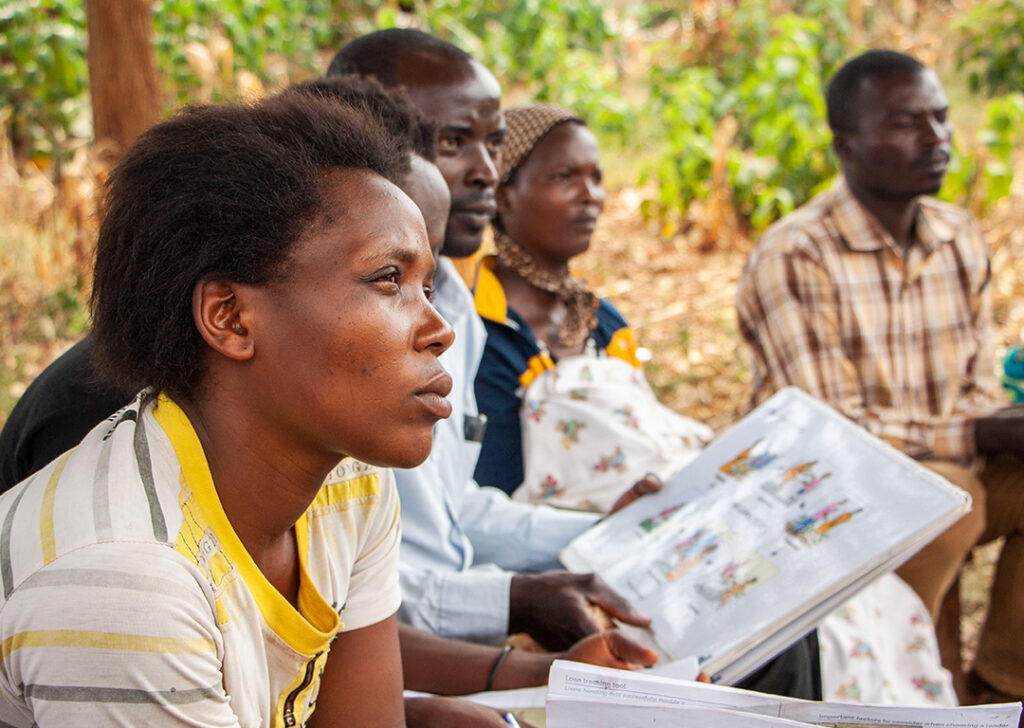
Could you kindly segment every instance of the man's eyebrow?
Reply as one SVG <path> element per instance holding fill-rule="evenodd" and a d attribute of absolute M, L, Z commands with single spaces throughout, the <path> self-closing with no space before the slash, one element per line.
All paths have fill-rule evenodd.
<path fill-rule="evenodd" d="M 472 129 L 469 125 L 465 124 L 451 123 L 453 124 L 445 124 L 438 127 L 438 133 L 447 132 L 457 132 L 463 134 L 472 134 Z"/>

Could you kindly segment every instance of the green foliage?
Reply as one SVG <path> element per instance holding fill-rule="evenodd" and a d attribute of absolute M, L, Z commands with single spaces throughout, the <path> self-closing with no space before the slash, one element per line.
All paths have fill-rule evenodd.
<path fill-rule="evenodd" d="M 606 43 L 616 36 L 605 21 L 602 3 L 591 0 L 484 0 L 472 4 L 471 10 L 461 0 L 434 0 L 428 5 L 418 8 L 421 19 L 430 31 L 449 39 L 470 51 L 507 83 L 540 83 L 542 95 L 558 84 L 560 71 L 572 66 L 573 51 L 586 51 L 600 58 Z"/>
<path fill-rule="evenodd" d="M 163 79 L 169 108 L 197 98 L 197 91 L 211 80 L 202 78 L 187 61 L 185 50 L 189 43 L 206 44 L 216 33 L 229 41 L 228 62 L 215 70 L 220 76 L 211 96 L 214 101 L 234 96 L 230 83 L 238 70 L 245 69 L 265 82 L 275 83 L 273 58 L 282 59 L 286 68 L 304 68 L 319 71 L 316 50 L 339 43 L 340 29 L 357 13 L 365 13 L 362 2 L 354 10 L 338 0 L 306 0 L 300 13 L 287 0 L 154 0 L 152 7 L 156 63 Z M 82 0 L 6 0 L 0 8 L 0 108 L 11 109 L 6 124 L 16 146 L 22 144 L 28 152 L 57 157 L 72 137 L 90 136 L 85 14 Z"/>
<path fill-rule="evenodd" d="M 605 18 L 604 4 L 597 0 L 486 0 L 469 5 L 459 0 L 435 0 L 427 4 L 414 4 L 414 11 L 420 24 L 427 30 L 464 48 L 494 72 L 506 87 L 523 86 L 534 101 L 559 103 L 580 113 L 605 141 L 622 137 L 636 120 L 635 111 L 619 94 L 621 80 L 615 61 L 619 36 Z M 377 27 L 386 27 L 399 23 L 400 13 L 386 7 L 377 13 Z"/>
<path fill-rule="evenodd" d="M 755 229 L 762 229 L 806 200 L 821 183 L 836 172 L 828 152 L 831 136 L 825 120 L 823 90 L 826 70 L 822 65 L 826 40 L 823 23 L 815 19 L 786 14 L 770 21 L 771 34 L 742 81 L 733 111 L 741 119 L 741 140 L 750 157 L 731 167 L 734 194 L 740 212 L 749 218 Z M 752 179 L 747 173 L 750 168 L 762 173 Z"/>
<path fill-rule="evenodd" d="M 671 211 L 683 212 L 693 198 L 706 198 L 710 190 L 710 181 L 714 152 L 712 141 L 716 123 L 715 114 L 716 100 L 722 97 L 724 88 L 711 69 L 702 67 L 686 68 L 666 68 L 655 64 L 651 73 L 651 93 L 655 100 L 653 126 L 648 132 L 652 138 L 660 139 L 663 152 L 641 172 L 640 183 L 656 182 L 658 191 L 656 201 L 647 201 L 642 208 L 647 215 L 657 213 L 665 216 Z"/>
<path fill-rule="evenodd" d="M 84 43 L 85 14 L 82 3 L 59 0 L 7 0 L 0 8 L 0 109 L 8 109 L 9 116 L 5 121 L 16 149 L 30 155 L 36 153 L 57 157 L 64 151 L 73 127 L 82 119 L 87 108 L 87 73 Z M 78 128 L 86 134 L 89 130 Z"/>
<path fill-rule="evenodd" d="M 957 49 L 957 61 L 960 68 L 968 71 L 968 82 L 972 91 L 977 92 L 982 91 L 991 96 L 1024 89 L 1024 4 L 1019 0 L 987 0 L 972 9 L 957 25 L 965 37 Z"/>
<path fill-rule="evenodd" d="M 309 0 L 298 8 L 285 0 L 152 0 L 156 55 L 169 106 L 199 99 L 221 100 L 235 96 L 235 79 L 245 69 L 271 89 L 297 76 L 320 71 L 327 55 L 353 36 L 376 27 L 416 25 L 458 44 L 493 70 L 513 98 L 556 102 L 578 111 L 597 132 L 607 155 L 619 152 L 653 194 L 643 207 L 646 214 L 664 219 L 669 232 L 682 225 L 691 202 L 727 192 L 740 218 L 759 231 L 809 198 L 836 174 L 823 107 L 823 84 L 852 49 L 846 0 L 761 0 L 700 6 L 680 0 L 681 11 L 643 3 L 621 17 L 601 0 L 484 0 L 472 4 L 448 0 Z M 84 10 L 82 0 L 7 0 L 0 9 L 0 123 L 6 124 L 18 148 L 59 159 L 75 139 L 89 136 Z M 959 61 L 970 70 L 974 87 L 1024 89 L 1024 6 L 1020 0 L 988 0 L 968 15 Z M 1022 125 L 1021 95 L 989 101 L 980 133 L 984 154 L 957 149 L 944 192 L 947 198 L 984 205 L 1007 193 L 1012 176 L 1011 155 Z M 628 21 L 663 39 L 658 29 L 689 24 L 688 42 L 651 40 L 625 54 L 621 29 Z M 622 70 L 637 55 L 649 70 L 637 86 Z M 211 49 L 222 39 L 220 55 L 211 53 L 205 69 L 195 62 L 196 49 Z"/>
<path fill-rule="evenodd" d="M 292 65 L 319 72 L 315 54 L 318 48 L 335 46 L 340 36 L 334 23 L 331 0 L 305 0 L 302 12 L 296 12 L 292 3 L 281 0 L 156 0 L 152 6 L 157 67 L 163 70 L 165 85 L 177 103 L 184 103 L 193 98 L 196 90 L 206 82 L 187 62 L 184 48 L 190 42 L 206 44 L 215 33 L 227 38 L 232 49 L 229 67 L 219 69 L 228 82 L 238 70 L 248 70 L 266 83 L 275 82 L 268 60 L 278 56 Z M 214 96 L 215 101 L 233 95 L 219 91 Z"/>
<path fill-rule="evenodd" d="M 944 199 L 970 205 L 981 213 L 995 201 L 1008 195 L 1013 177 L 1013 156 L 1015 148 L 1024 143 L 1024 93 L 1015 93 L 989 100 L 984 107 L 984 125 L 978 130 L 977 139 L 984 149 L 978 154 L 965 153 L 959 144 L 954 143 L 954 155 L 940 196 Z"/>
<path fill-rule="evenodd" d="M 678 49 L 674 60 L 651 69 L 651 89 L 661 122 L 653 138 L 660 140 L 659 156 L 644 172 L 641 178 L 658 182 L 658 200 L 646 210 L 667 219 L 681 220 L 693 199 L 705 199 L 710 192 L 708 179 L 715 154 L 726 156 L 734 206 L 755 228 L 760 230 L 810 197 L 836 171 L 829 150 L 831 136 L 825 121 L 823 85 L 844 55 L 848 29 L 844 0 L 817 0 L 815 14 L 775 13 L 769 2 L 742 3 L 736 11 L 720 19 L 724 32 L 712 51 L 697 57 L 707 63 L 695 67 L 686 49 Z M 712 132 L 727 115 L 737 119 L 738 129 L 730 149 L 713 149 Z"/>

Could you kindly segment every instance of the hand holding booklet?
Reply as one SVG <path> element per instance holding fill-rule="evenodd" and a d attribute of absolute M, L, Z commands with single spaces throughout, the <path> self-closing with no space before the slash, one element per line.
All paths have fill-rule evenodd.
<path fill-rule="evenodd" d="M 835 728 L 858 728 L 870 726 L 889 726 L 893 728 L 1016 728 L 1021 714 L 1021 703 L 951 708 L 937 708 L 838 704 L 798 700 L 727 687 L 671 679 L 638 672 L 623 671 L 557 660 L 550 671 L 546 713 L 546 728 L 648 728 L 662 726 L 699 726 L 703 728 L 782 728 L 813 725 Z"/>
<path fill-rule="evenodd" d="M 970 496 L 800 390 L 787 387 L 713 441 L 697 458 L 667 482 L 661 493 L 645 497 L 604 520 L 574 540 L 561 553 L 562 562 L 572 571 L 597 573 L 639 610 L 652 616 L 652 642 L 666 657 L 697 655 L 702 668 L 715 682 L 734 683 L 810 630 L 824 616 L 877 577 L 898 566 L 970 509 Z"/>

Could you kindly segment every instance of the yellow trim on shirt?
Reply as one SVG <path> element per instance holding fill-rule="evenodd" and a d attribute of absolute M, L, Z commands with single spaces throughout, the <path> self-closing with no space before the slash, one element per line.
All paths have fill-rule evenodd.
<path fill-rule="evenodd" d="M 200 638 L 175 638 L 82 630 L 31 630 L 15 634 L 0 642 L 0 651 L 4 659 L 17 650 L 29 647 L 67 647 L 104 649 L 167 654 L 201 654 L 216 652 L 216 645 L 213 640 Z"/>
<path fill-rule="evenodd" d="M 555 363 L 549 354 L 545 350 L 531 357 L 527 362 L 527 369 L 519 375 L 519 381 L 524 388 L 529 386 L 537 377 L 545 371 L 555 368 Z"/>
<path fill-rule="evenodd" d="M 474 301 L 477 312 L 483 318 L 504 324 L 507 319 L 507 302 L 504 290 L 494 271 L 497 259 L 493 257 L 483 258 L 479 266 L 474 293 Z"/>
<path fill-rule="evenodd" d="M 44 490 L 40 512 L 40 538 L 44 565 L 56 559 L 55 533 L 53 517 L 54 517 L 55 495 L 57 485 L 72 452 L 68 451 L 61 458 L 48 480 Z"/>
<path fill-rule="evenodd" d="M 605 351 L 611 356 L 619 358 L 638 368 L 642 366 L 637 356 L 637 351 L 638 347 L 634 331 L 630 327 L 626 326 L 617 330 L 613 335 L 611 340 Z"/>
<path fill-rule="evenodd" d="M 325 649 L 338 630 L 340 619 L 316 588 L 306 572 L 308 540 L 305 515 L 295 525 L 300 564 L 299 604 L 303 606 L 304 616 L 267 580 L 244 547 L 228 520 L 218 497 L 201 443 L 185 413 L 166 394 L 160 394 L 153 416 L 171 441 L 181 466 L 183 482 L 193 497 L 205 523 L 219 542 L 220 552 L 237 570 L 255 601 L 267 626 L 291 647 L 302 654 L 311 654 Z M 258 486 L 253 485 L 253 497 L 258 497 Z M 195 558 L 192 553 L 184 553 L 188 558 Z M 329 614 L 329 622 L 324 619 Z"/>
<path fill-rule="evenodd" d="M 352 479 L 340 482 L 328 482 L 321 488 L 307 512 L 319 512 L 324 509 L 336 510 L 338 506 L 346 506 L 353 501 L 359 501 L 363 503 L 370 499 L 373 503 L 379 502 L 380 490 L 380 480 L 378 472 L 372 472 Z"/>

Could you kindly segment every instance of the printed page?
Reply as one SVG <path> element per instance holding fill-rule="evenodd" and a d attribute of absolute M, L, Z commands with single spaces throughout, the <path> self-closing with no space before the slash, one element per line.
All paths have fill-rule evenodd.
<path fill-rule="evenodd" d="M 660 715 L 666 710 L 684 707 L 742 712 L 749 720 L 753 714 L 806 724 L 843 728 L 866 726 L 888 726 L 895 728 L 1016 728 L 1021 711 L 1020 703 L 952 708 L 940 708 L 835 704 L 791 699 L 734 688 L 690 682 L 557 660 L 549 676 L 548 707 L 548 728 L 558 728 L 563 724 L 551 722 L 551 708 L 554 703 L 569 702 L 576 704 L 576 710 L 604 717 L 609 706 L 633 706 L 640 713 L 655 709 L 651 715 Z M 637 721 L 636 725 L 655 725 Z M 559 710 L 572 711 L 562 705 Z"/>
<path fill-rule="evenodd" d="M 794 625 L 799 616 L 826 613 L 814 606 L 843 599 L 851 587 L 896 566 L 969 508 L 969 496 L 797 389 L 783 390 L 713 442 L 701 455 L 667 483 L 662 492 L 641 499 L 582 534 L 562 552 L 562 561 L 573 571 L 596 571 L 640 610 L 652 616 L 655 639 L 668 655 L 697 654 L 702 668 L 715 678 L 743 676 L 727 668 L 772 635 L 796 638 L 815 623 L 808 617 Z M 769 645 L 769 655 L 787 645 Z"/>
<path fill-rule="evenodd" d="M 582 703 L 574 699 L 554 698 L 548 701 L 546 712 L 546 728 L 602 728 L 612 726 L 616 728 L 661 728 L 665 726 L 691 726 L 703 728 L 808 728 L 806 724 L 783 719 L 724 710 L 678 705 L 669 707 Z"/>

